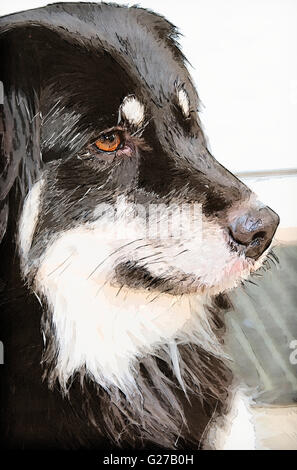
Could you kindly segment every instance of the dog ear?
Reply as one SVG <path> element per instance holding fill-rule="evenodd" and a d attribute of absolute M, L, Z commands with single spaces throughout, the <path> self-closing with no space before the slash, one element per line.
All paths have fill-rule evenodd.
<path fill-rule="evenodd" d="M 9 19 L 9 28 L 1 27 L 0 38 L 1 67 L 0 74 L 1 95 L 0 114 L 1 149 L 0 160 L 0 242 L 5 234 L 8 218 L 12 189 L 19 201 L 24 198 L 28 190 L 39 174 L 41 166 L 40 141 L 39 135 L 40 131 L 40 121 L 38 91 L 38 75 L 34 58 L 22 53 L 22 38 L 26 32 L 26 24 L 14 27 L 13 14 Z"/>

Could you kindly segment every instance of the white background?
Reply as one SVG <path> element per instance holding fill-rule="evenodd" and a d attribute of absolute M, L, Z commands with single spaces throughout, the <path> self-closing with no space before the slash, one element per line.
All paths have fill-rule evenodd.
<path fill-rule="evenodd" d="M 195 82 L 203 104 L 201 118 L 209 139 L 210 148 L 215 157 L 229 169 L 234 172 L 246 172 L 264 170 L 293 169 L 297 167 L 297 0 L 139 0 L 134 2 L 120 1 L 116 3 L 131 5 L 135 3 L 158 12 L 178 26 L 183 35 L 180 41 L 183 51 L 191 64 L 190 71 Z M 261 199 L 268 203 L 281 214 L 282 227 L 297 226 L 297 212 L 294 206 L 297 199 L 297 176 L 264 180 L 247 179 L 248 184 L 259 194 Z M 39 0 L 11 1 L 0 5 L 0 15 L 45 5 L 51 2 Z"/>

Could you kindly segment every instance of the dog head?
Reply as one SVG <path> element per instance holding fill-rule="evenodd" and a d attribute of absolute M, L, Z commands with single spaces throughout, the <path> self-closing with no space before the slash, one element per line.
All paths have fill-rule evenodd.
<path fill-rule="evenodd" d="M 278 217 L 272 210 L 260 203 L 247 187 L 213 158 L 208 149 L 198 114 L 199 100 L 176 40 L 177 30 L 163 18 L 142 9 L 90 4 L 57 4 L 42 9 L 11 15 L 1 20 L 1 44 L 5 65 L 1 78 L 4 86 L 3 122 L 4 126 L 1 197 L 2 203 L 1 221 L 4 234 L 8 217 L 8 201 L 17 200 L 20 208 L 18 222 L 18 244 L 23 277 L 44 306 L 43 328 L 46 347 L 46 362 L 51 384 L 57 377 L 65 391 L 70 377 L 80 370 L 109 391 L 116 386 L 130 399 L 139 389 L 135 377 L 135 363 L 166 344 L 178 379 L 181 384 L 176 344 L 191 341 L 215 355 L 221 355 L 202 305 L 206 296 L 222 292 L 235 286 L 261 266 L 278 224 Z M 194 316 L 189 306 L 193 301 L 195 293 L 202 306 Z"/>

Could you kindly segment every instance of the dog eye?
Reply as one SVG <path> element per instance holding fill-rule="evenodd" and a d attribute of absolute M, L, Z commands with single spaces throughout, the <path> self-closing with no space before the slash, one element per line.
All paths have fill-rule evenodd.
<path fill-rule="evenodd" d="M 117 132 L 109 132 L 111 133 L 102 134 L 99 138 L 99 139 L 95 141 L 95 146 L 101 151 L 108 152 L 112 152 L 116 150 L 121 146 L 122 140 L 120 134 Z"/>

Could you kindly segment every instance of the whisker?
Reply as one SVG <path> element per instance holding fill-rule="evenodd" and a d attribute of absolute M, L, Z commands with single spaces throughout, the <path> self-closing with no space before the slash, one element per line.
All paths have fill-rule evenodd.
<path fill-rule="evenodd" d="M 259 287 L 259 285 L 251 280 L 249 279 L 247 279 L 246 282 L 248 283 L 256 286 Z"/>
<path fill-rule="evenodd" d="M 117 293 L 116 296 L 117 297 L 123 288 L 124 286 L 124 284 L 122 284 Z"/>
<path fill-rule="evenodd" d="M 134 136 L 138 136 L 138 137 L 142 135 L 143 132 L 149 123 L 151 121 L 149 120 L 145 122 L 144 125 L 133 133 L 130 135 L 134 137 Z"/>
<path fill-rule="evenodd" d="M 175 257 L 177 257 L 182 254 L 191 250 L 187 249 L 185 249 L 183 250 L 174 256 Z"/>
<path fill-rule="evenodd" d="M 269 254 L 271 255 L 276 262 L 277 263 L 279 264 L 280 262 L 278 257 L 272 249 Z"/>
<path fill-rule="evenodd" d="M 71 263 L 72 262 L 68 263 L 64 269 L 59 273 L 59 277 L 60 276 L 70 267 Z"/>
<path fill-rule="evenodd" d="M 138 259 L 138 261 L 140 261 L 151 258 L 155 256 L 160 255 L 163 253 L 161 252 L 157 252 L 159 253 L 154 253 Z"/>
<path fill-rule="evenodd" d="M 52 271 L 48 274 L 48 277 L 52 275 L 55 272 L 69 260 L 73 255 L 73 253 L 72 253 L 61 263 Z"/>
<path fill-rule="evenodd" d="M 97 271 L 99 267 L 103 264 L 110 258 L 115 254 L 122 250 L 124 248 L 132 244 L 142 240 L 142 238 L 141 238 L 129 242 L 121 246 L 108 255 L 107 257 L 96 266 L 87 278 L 88 279 Z"/>

